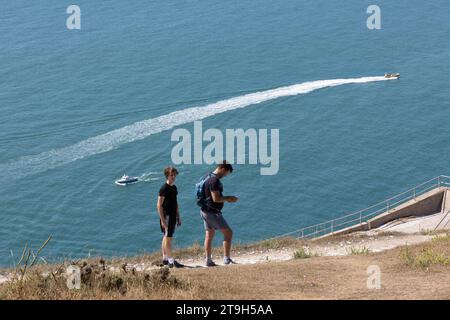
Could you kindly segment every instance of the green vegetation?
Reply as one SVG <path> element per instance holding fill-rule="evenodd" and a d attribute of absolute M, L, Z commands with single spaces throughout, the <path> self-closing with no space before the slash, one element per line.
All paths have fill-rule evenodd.
<path fill-rule="evenodd" d="M 432 238 L 432 243 L 437 244 L 450 244 L 450 234 L 448 233 L 447 233 L 443 235 L 436 235 L 436 236 Z"/>
<path fill-rule="evenodd" d="M 295 251 L 293 255 L 294 259 L 305 259 L 309 258 L 313 256 L 310 252 L 307 252 L 304 248 L 298 249 L 300 250 Z"/>
<path fill-rule="evenodd" d="M 433 265 L 450 265 L 450 257 L 447 257 L 441 253 L 437 252 L 434 248 L 428 247 L 422 248 L 419 253 L 415 253 L 407 246 L 401 250 L 400 256 L 402 260 L 405 264 L 409 266 L 416 267 L 427 268 Z"/>
<path fill-rule="evenodd" d="M 437 235 L 432 239 L 431 244 L 427 245 L 419 250 L 414 250 L 407 246 L 401 249 L 400 253 L 400 257 L 403 263 L 411 267 L 428 268 L 432 266 L 437 265 L 445 266 L 450 265 L 450 257 L 448 252 L 450 243 L 450 234 L 444 235 Z"/>
<path fill-rule="evenodd" d="M 365 255 L 369 253 L 369 249 L 366 247 L 365 246 L 356 248 L 354 247 L 350 248 L 349 253 L 352 255 Z"/>

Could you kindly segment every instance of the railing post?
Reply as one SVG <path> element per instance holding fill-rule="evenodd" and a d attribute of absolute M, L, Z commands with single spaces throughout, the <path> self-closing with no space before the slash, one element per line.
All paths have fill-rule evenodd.
<path fill-rule="evenodd" d="M 362 223 L 362 211 L 360 211 L 359 214 L 359 219 L 361 225 Z"/>
<path fill-rule="evenodd" d="M 332 219 L 331 224 L 331 233 L 333 233 L 333 225 L 334 221 Z"/>
<path fill-rule="evenodd" d="M 388 213 L 390 208 L 389 201 L 387 201 L 387 202 L 387 211 Z"/>
<path fill-rule="evenodd" d="M 413 191 L 413 198 L 415 201 L 416 197 L 416 186 Z"/>
<path fill-rule="evenodd" d="M 439 176 L 438 179 L 438 186 L 440 189 L 441 185 L 441 176 Z"/>

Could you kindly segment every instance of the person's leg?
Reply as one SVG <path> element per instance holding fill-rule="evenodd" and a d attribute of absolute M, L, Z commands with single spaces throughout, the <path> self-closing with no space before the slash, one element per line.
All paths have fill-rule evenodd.
<path fill-rule="evenodd" d="M 174 263 L 174 258 L 172 255 L 172 240 L 174 235 L 176 223 L 176 215 L 174 214 L 169 214 L 167 220 L 166 219 L 167 225 L 167 230 L 165 236 L 165 251 L 168 259 L 169 265 Z"/>
<path fill-rule="evenodd" d="M 213 229 L 209 229 L 205 231 L 205 241 L 204 243 L 205 253 L 207 260 L 211 259 L 212 251 L 212 244 L 215 233 L 215 230 Z"/>
<path fill-rule="evenodd" d="M 230 259 L 231 245 L 233 233 L 227 222 L 221 213 L 216 216 L 216 223 L 218 227 L 218 228 L 222 233 L 224 237 L 223 244 L 224 263 L 229 264 L 231 260 Z"/>
<path fill-rule="evenodd" d="M 172 250 L 172 237 L 165 236 L 165 252 L 167 257 L 169 261 L 169 263 L 173 263 Z"/>
<path fill-rule="evenodd" d="M 163 227 L 160 219 L 160 228 L 163 235 L 161 243 L 161 249 L 163 258 L 163 262 L 167 260 L 167 254 L 165 250 L 165 241 L 166 231 Z"/>
<path fill-rule="evenodd" d="M 167 255 L 165 249 L 165 236 L 162 237 L 161 248 L 163 259 L 163 261 L 167 260 Z"/>
<path fill-rule="evenodd" d="M 224 254 L 224 258 L 230 258 L 231 246 L 232 239 L 233 233 L 231 229 L 230 228 L 226 228 L 224 229 L 220 229 L 224 236 L 223 245 Z"/>

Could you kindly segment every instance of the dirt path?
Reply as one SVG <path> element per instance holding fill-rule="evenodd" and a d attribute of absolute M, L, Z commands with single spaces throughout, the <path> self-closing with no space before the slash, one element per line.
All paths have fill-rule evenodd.
<path fill-rule="evenodd" d="M 287 261 L 294 259 L 294 253 L 300 250 L 313 256 L 321 256 L 325 257 L 332 256 L 344 256 L 363 251 L 373 253 L 389 250 L 406 244 L 412 245 L 431 241 L 432 235 L 410 234 L 381 235 L 362 233 L 356 233 L 339 239 L 312 241 L 306 245 L 298 247 L 289 247 L 277 249 L 253 250 L 242 252 L 241 251 L 233 252 L 233 260 L 240 265 L 251 265 L 261 263 Z M 206 260 L 202 257 L 191 257 L 179 260 L 189 268 L 197 268 L 204 267 Z M 142 262 L 144 263 L 128 264 L 128 268 L 134 268 L 138 271 L 149 271 L 158 267 L 149 262 Z M 213 259 L 219 266 L 223 264 L 221 256 L 214 256 Z"/>
<path fill-rule="evenodd" d="M 295 247 L 288 247 L 277 249 L 234 251 L 232 259 L 239 265 L 251 265 L 272 262 L 279 262 L 293 260 L 295 252 L 300 251 L 313 256 L 319 256 L 323 257 L 352 255 L 356 252 L 364 251 L 368 253 L 374 253 L 389 250 L 406 244 L 410 245 L 422 243 L 432 240 L 432 235 L 409 234 L 382 235 L 374 233 L 357 233 L 336 239 L 310 241 L 306 245 Z M 128 263 L 126 269 L 134 269 L 139 272 L 146 271 L 151 271 L 159 268 L 152 260 L 138 263 Z M 205 268 L 205 261 L 203 257 L 198 256 L 185 258 L 179 260 L 188 268 Z M 12 275 L 5 273 L 0 275 L 0 284 L 8 281 Z M 223 265 L 222 256 L 214 256 L 213 259 L 219 266 Z M 120 271 L 122 265 L 115 265 L 110 267 L 112 271 Z"/>

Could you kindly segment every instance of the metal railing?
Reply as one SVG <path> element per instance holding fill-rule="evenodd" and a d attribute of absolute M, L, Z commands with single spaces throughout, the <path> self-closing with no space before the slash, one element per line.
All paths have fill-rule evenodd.
<path fill-rule="evenodd" d="M 273 239 L 290 236 L 294 236 L 299 239 L 313 239 L 342 230 L 348 227 L 360 225 L 372 218 L 384 212 L 389 212 L 390 209 L 395 207 L 410 200 L 415 199 L 419 196 L 435 188 L 450 187 L 450 177 L 448 176 L 441 175 L 432 179 L 422 183 L 410 189 L 378 203 L 361 210 L 347 214 L 337 218 L 309 226 L 287 233 L 274 237 Z"/>

